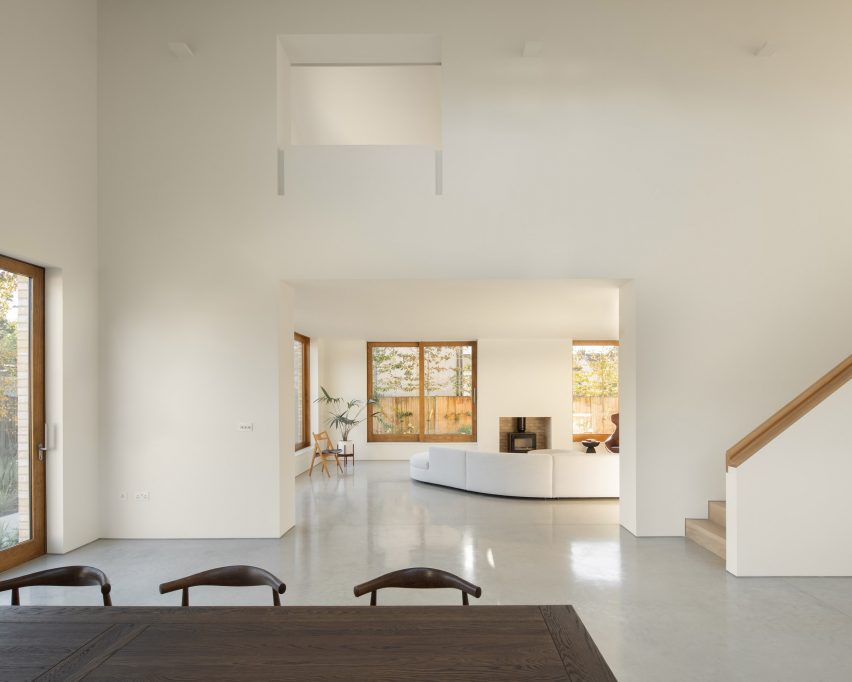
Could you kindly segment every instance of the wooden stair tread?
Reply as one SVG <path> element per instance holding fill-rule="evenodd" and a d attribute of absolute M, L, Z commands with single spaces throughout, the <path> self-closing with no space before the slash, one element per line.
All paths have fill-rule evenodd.
<path fill-rule="evenodd" d="M 716 523 L 709 519 L 686 519 L 685 528 L 686 537 L 712 552 L 721 558 L 725 558 L 726 546 L 726 530 L 725 526 Z"/>

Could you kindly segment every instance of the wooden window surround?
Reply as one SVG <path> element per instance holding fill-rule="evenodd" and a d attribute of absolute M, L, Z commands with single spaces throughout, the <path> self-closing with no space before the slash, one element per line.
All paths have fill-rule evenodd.
<path fill-rule="evenodd" d="M 477 373 L 477 341 L 430 341 L 426 342 L 368 342 L 366 347 L 367 357 L 367 396 L 377 399 L 373 378 L 374 348 L 406 348 L 417 349 L 416 367 L 417 387 L 406 396 L 387 399 L 417 403 L 412 412 L 407 412 L 415 426 L 411 432 L 383 432 L 378 418 L 367 419 L 367 442 L 475 442 L 477 438 L 477 401 L 476 397 Z M 424 352 L 425 348 L 453 348 L 457 347 L 471 347 L 469 372 L 462 368 L 455 372 L 456 380 L 465 382 L 464 374 L 469 374 L 469 381 L 463 388 L 460 395 L 440 395 L 427 391 Z M 439 418 L 444 424 L 463 422 L 458 432 L 447 433 L 438 427 Z M 381 404 L 374 407 L 374 412 L 383 411 Z"/>
<path fill-rule="evenodd" d="M 310 408 L 309 392 L 310 386 L 310 338 L 304 335 L 298 333 L 294 333 L 294 342 L 302 345 L 302 385 L 298 387 L 302 399 L 301 432 L 302 438 L 298 439 L 299 433 L 297 432 L 297 441 L 295 444 L 295 451 L 308 447 L 311 441 Z"/>
<path fill-rule="evenodd" d="M 616 429 L 613 423 L 609 432 L 605 433 L 573 433 L 572 440 L 578 442 L 588 439 L 592 439 L 602 441 L 606 440 L 612 433 Z M 618 340 L 574 340 L 571 346 L 613 346 L 618 347 L 620 344 Z"/>
<path fill-rule="evenodd" d="M 30 323 L 30 360 L 28 450 L 29 470 L 30 539 L 22 541 L 0 552 L 0 573 L 46 553 L 45 460 L 39 457 L 40 446 L 47 447 L 45 409 L 45 270 L 38 266 L 0 255 L 0 269 L 30 278 L 31 282 L 30 304 L 31 308 Z"/>

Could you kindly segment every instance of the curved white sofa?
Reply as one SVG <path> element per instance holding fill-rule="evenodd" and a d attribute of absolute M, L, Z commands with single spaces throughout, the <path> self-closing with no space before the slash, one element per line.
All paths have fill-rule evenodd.
<path fill-rule="evenodd" d="M 505 496 L 543 498 L 594 498 L 619 496 L 619 456 L 611 453 L 588 454 L 569 450 L 539 450 L 524 454 L 471 451 L 434 446 L 427 451 L 413 455 L 410 460 L 410 477 L 415 480 L 476 492 Z"/>

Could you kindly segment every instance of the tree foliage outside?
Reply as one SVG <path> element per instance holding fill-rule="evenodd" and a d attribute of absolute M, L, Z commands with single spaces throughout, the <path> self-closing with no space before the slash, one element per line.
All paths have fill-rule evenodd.
<path fill-rule="evenodd" d="M 446 395 L 461 396 L 472 395 L 472 355 L 470 346 L 443 346 L 435 345 L 418 347 L 406 346 L 373 346 L 372 351 L 373 392 L 375 396 L 418 396 L 420 387 L 420 353 L 422 350 L 424 368 L 423 387 L 425 395 Z"/>
<path fill-rule="evenodd" d="M 472 430 L 473 408 L 472 401 L 473 379 L 472 346 L 425 345 L 421 346 L 372 346 L 371 368 L 373 397 L 379 405 L 379 414 L 375 428 L 377 433 L 389 434 L 446 433 L 470 434 Z M 420 408 L 421 382 L 425 398 L 424 413 L 425 424 L 420 425 Z M 420 376 L 420 353 L 423 353 L 423 377 Z"/>
<path fill-rule="evenodd" d="M 594 397 L 614 397 L 618 395 L 618 346 L 575 346 L 573 353 L 573 391 L 575 396 Z"/>
<path fill-rule="evenodd" d="M 0 269 L 0 515 L 11 513 L 17 511 L 18 501 L 18 482 L 17 461 L 18 451 L 17 348 L 17 323 L 10 313 L 15 300 L 18 284 L 18 275 Z"/>
<path fill-rule="evenodd" d="M 594 345 L 576 345 L 573 350 L 573 415 L 574 433 L 581 434 L 589 433 L 602 434 L 612 433 L 614 425 L 611 421 L 611 414 L 618 411 L 618 346 Z"/>

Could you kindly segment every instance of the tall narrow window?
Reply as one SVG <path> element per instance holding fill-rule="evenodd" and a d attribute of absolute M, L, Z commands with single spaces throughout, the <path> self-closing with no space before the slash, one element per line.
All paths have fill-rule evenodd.
<path fill-rule="evenodd" d="M 619 342 L 612 340 L 602 341 L 575 341 L 573 345 L 573 440 L 578 441 L 588 438 L 603 440 L 616 429 L 611 417 L 619 411 L 618 382 L 618 354 Z"/>
<path fill-rule="evenodd" d="M 310 418 L 309 385 L 310 381 L 309 360 L 310 338 L 295 332 L 293 346 L 294 370 L 295 440 L 295 449 L 298 450 L 310 446 Z"/>
<path fill-rule="evenodd" d="M 44 269 L 0 256 L 0 572 L 43 554 L 46 550 L 45 509 L 45 472 L 44 455 L 47 444 L 44 408 Z"/>
<path fill-rule="evenodd" d="M 476 342 L 370 342 L 368 346 L 368 394 L 377 401 L 376 417 L 368 421 L 368 441 L 458 441 L 467 442 L 476 440 Z"/>

